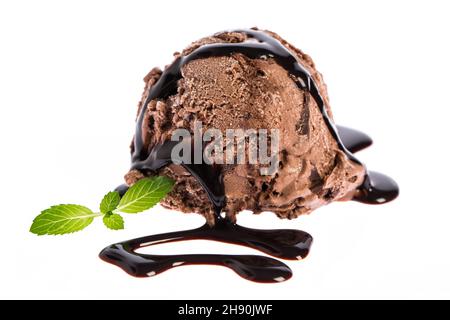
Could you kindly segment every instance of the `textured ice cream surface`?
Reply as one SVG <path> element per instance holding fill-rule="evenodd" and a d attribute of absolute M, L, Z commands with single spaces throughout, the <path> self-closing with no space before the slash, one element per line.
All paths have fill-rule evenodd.
<path fill-rule="evenodd" d="M 225 129 L 279 129 L 280 137 L 278 171 L 272 175 L 262 175 L 257 164 L 229 164 L 219 165 L 222 171 L 226 204 L 223 210 L 234 222 L 237 213 L 243 210 L 250 210 L 255 213 L 271 211 L 281 218 L 294 218 L 335 200 L 346 199 L 363 183 L 365 169 L 362 165 L 351 160 L 338 144 L 324 120 L 324 116 L 309 92 L 298 87 L 290 73 L 269 56 L 252 59 L 241 53 L 233 53 L 225 56 L 217 56 L 192 60 L 181 68 L 182 78 L 178 80 L 176 93 L 166 98 L 152 100 L 145 104 L 149 91 L 156 84 L 162 73 L 161 69 L 155 68 L 144 78 L 146 85 L 138 109 L 145 108 L 141 131 L 144 145 L 149 148 L 170 139 L 175 129 L 184 128 L 193 133 L 194 121 L 201 121 L 204 129 L 215 128 L 225 133 Z M 196 212 L 204 215 L 210 224 L 214 224 L 214 209 L 200 183 L 181 166 L 172 164 L 155 172 L 132 170 L 125 176 L 127 184 L 131 185 L 141 178 L 151 175 L 166 175 L 175 180 L 174 190 L 161 202 L 163 206 L 187 213 Z M 310 57 L 294 47 L 275 34 L 267 32 L 290 50 L 299 64 L 309 71 L 323 99 L 328 117 L 332 119 L 326 88 L 321 75 L 316 69 Z M 247 40 L 244 32 L 225 32 L 196 41 L 174 58 L 185 56 L 202 46 L 214 43 L 240 43 Z"/>

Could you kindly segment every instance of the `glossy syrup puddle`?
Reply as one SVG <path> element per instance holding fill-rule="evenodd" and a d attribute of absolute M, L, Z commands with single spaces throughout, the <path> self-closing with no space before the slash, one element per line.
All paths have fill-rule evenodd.
<path fill-rule="evenodd" d="M 269 230 L 261 230 L 243 227 L 232 223 L 225 219 L 219 219 L 213 228 L 206 224 L 200 228 L 148 236 L 111 245 L 103 250 L 100 254 L 101 258 L 120 267 L 128 273 L 137 277 L 153 276 L 174 267 L 182 265 L 203 264 L 218 265 L 228 267 L 245 279 L 260 282 L 282 282 L 292 277 L 292 271 L 288 266 L 280 261 L 269 257 L 256 255 L 194 254 L 159 255 L 138 253 L 134 251 L 140 248 L 178 241 L 199 240 L 210 240 L 248 247 L 265 253 L 278 258 L 293 260 L 301 260 L 307 256 L 313 239 L 308 233 L 298 230 L 289 229 Z"/>

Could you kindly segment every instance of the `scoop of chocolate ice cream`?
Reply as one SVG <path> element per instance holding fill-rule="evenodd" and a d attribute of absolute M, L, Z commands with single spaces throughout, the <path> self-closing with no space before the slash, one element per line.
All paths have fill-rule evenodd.
<path fill-rule="evenodd" d="M 269 175 L 262 175 L 259 164 L 214 164 L 221 174 L 225 200 L 222 209 L 233 222 L 241 210 L 250 210 L 255 213 L 271 211 L 281 218 L 294 218 L 335 200 L 348 199 L 363 182 L 366 169 L 345 150 L 332 130 L 332 117 L 325 83 L 310 57 L 284 40 L 275 33 L 267 31 L 254 31 L 263 33 L 288 50 L 298 63 L 310 76 L 318 92 L 299 87 L 298 79 L 272 55 L 263 52 L 256 57 L 243 51 L 234 52 L 231 48 L 228 54 L 207 56 L 193 59 L 181 66 L 181 77 L 176 80 L 176 91 L 149 100 L 149 94 L 164 72 L 155 67 L 144 79 L 146 84 L 137 115 L 142 115 L 142 121 L 137 122 L 144 153 L 165 141 L 169 140 L 176 129 L 184 128 L 193 133 L 195 121 L 201 121 L 204 129 L 215 128 L 224 133 L 226 129 L 279 129 L 278 171 Z M 175 180 L 174 190 L 162 201 L 162 206 L 188 213 L 195 212 L 204 215 L 210 224 L 214 223 L 215 209 L 201 183 L 183 165 L 169 164 L 156 170 L 148 170 L 138 167 L 131 170 L 125 178 L 129 186 L 145 176 L 166 175 Z M 222 43 L 239 45 L 258 41 L 250 38 L 248 32 L 222 32 L 196 41 L 180 53 L 176 54 L 174 63 L 204 47 Z M 132 152 L 135 153 L 136 140 L 132 142 Z M 318 105 L 317 96 L 322 99 L 323 106 Z"/>

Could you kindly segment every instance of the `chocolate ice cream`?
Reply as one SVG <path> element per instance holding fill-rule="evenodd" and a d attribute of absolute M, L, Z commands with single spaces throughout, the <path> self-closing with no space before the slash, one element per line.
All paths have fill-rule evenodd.
<path fill-rule="evenodd" d="M 195 212 L 204 215 L 210 225 L 214 224 L 216 215 L 222 210 L 234 222 L 239 211 L 248 210 L 257 213 L 264 211 L 274 212 L 278 217 L 292 219 L 335 200 L 352 199 L 355 194 L 368 194 L 370 187 L 362 191 L 360 187 L 367 178 L 366 169 L 342 143 L 332 117 L 326 86 L 310 57 L 290 44 L 273 32 L 253 29 L 219 33 L 196 41 L 180 53 L 175 53 L 175 61 L 163 71 L 157 68 L 152 69 L 145 78 L 146 85 L 138 108 L 137 129 L 131 146 L 133 165 L 125 177 L 127 185 L 131 185 L 145 176 L 160 175 L 168 176 L 175 180 L 174 190 L 161 203 L 165 207 L 188 213 Z M 166 161 L 154 161 L 161 155 L 161 148 L 171 137 L 175 130 L 183 128 L 193 133 L 195 121 L 201 121 L 204 129 L 215 128 L 224 133 L 228 129 L 279 129 L 278 170 L 272 175 L 262 175 L 259 164 L 214 164 L 210 166 L 210 171 L 199 175 L 195 168 Z"/>
<path fill-rule="evenodd" d="M 334 125 L 325 85 L 311 58 L 272 32 L 253 29 L 224 32 L 196 41 L 183 51 L 175 55 L 175 60 L 162 71 L 155 67 L 145 78 L 146 85 L 139 107 L 136 125 L 136 133 L 131 144 L 132 166 L 125 179 L 129 186 L 145 176 L 162 175 L 171 177 L 175 182 L 174 190 L 161 202 L 163 206 L 185 212 L 195 212 L 206 216 L 207 224 L 195 229 L 152 235 L 110 245 L 99 254 L 101 258 L 120 267 L 132 275 L 140 277 L 153 276 L 177 266 L 192 264 L 210 264 L 228 267 L 245 279 L 262 282 L 282 282 L 292 277 L 292 270 L 282 262 L 267 256 L 248 255 L 196 254 L 158 255 L 136 253 L 138 248 L 170 242 L 196 239 L 220 241 L 250 247 L 277 258 L 292 260 L 303 259 L 308 255 L 313 237 L 304 231 L 290 229 L 274 230 L 249 229 L 236 224 L 236 215 L 243 210 L 250 210 L 255 213 L 270 211 L 282 218 L 294 218 L 335 200 L 353 200 L 373 204 L 384 203 L 394 199 L 398 194 L 398 187 L 394 181 L 385 175 L 367 170 L 352 153 L 371 145 L 371 139 L 359 131 Z M 220 140 L 231 130 L 250 133 L 236 141 L 236 149 L 233 142 Z M 270 155 L 268 163 L 260 155 L 265 155 L 270 148 Z M 180 132 L 188 134 L 184 138 L 178 139 Z M 198 132 L 202 137 L 199 145 L 196 137 Z M 118 189 L 122 194 L 127 186 Z M 259 162 L 254 162 L 257 154 Z"/>

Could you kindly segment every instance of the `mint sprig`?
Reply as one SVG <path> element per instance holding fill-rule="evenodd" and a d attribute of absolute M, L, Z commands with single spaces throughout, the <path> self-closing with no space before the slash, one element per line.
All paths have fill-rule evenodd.
<path fill-rule="evenodd" d="M 116 209 L 120 201 L 120 196 L 118 192 L 114 191 L 107 193 L 102 200 L 100 204 L 100 208 L 99 208 L 101 213 L 106 214 Z"/>
<path fill-rule="evenodd" d="M 114 230 L 124 229 L 124 221 L 119 212 L 128 213 L 138 213 L 149 209 L 155 205 L 167 195 L 172 189 L 174 183 L 170 178 L 159 176 L 158 177 L 146 178 L 139 181 L 129 188 L 122 198 L 115 191 L 107 193 L 103 198 L 100 204 L 100 212 L 94 212 L 88 208 L 80 205 L 70 204 L 64 204 L 53 206 L 41 212 L 34 220 L 29 232 L 39 235 L 58 235 L 76 232 L 82 230 L 92 223 L 94 218 L 102 216 L 104 225 L 108 228 Z"/>
<path fill-rule="evenodd" d="M 139 181 L 130 188 L 121 199 L 117 207 L 118 211 L 126 213 L 138 213 L 147 210 L 157 204 L 172 188 L 173 182 L 165 177 L 159 176 L 150 180 L 148 179 L 144 179 Z"/>
<path fill-rule="evenodd" d="M 118 214 L 110 213 L 103 215 L 103 222 L 106 227 L 112 230 L 117 230 L 124 229 L 124 222 L 123 217 Z"/>
<path fill-rule="evenodd" d="M 48 234 L 51 235 L 56 235 L 75 232 L 83 229 L 92 223 L 94 217 L 100 216 L 101 214 L 92 212 L 89 208 L 80 205 L 70 204 L 59 205 L 53 206 L 43 211 L 34 221 L 30 229 L 31 232 L 40 235 Z"/>

